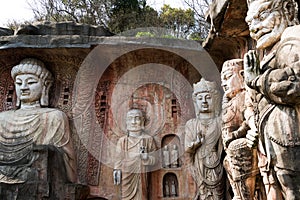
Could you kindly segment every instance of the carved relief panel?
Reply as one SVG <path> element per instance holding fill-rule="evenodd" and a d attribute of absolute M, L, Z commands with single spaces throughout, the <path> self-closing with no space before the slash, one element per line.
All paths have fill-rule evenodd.
<path fill-rule="evenodd" d="M 120 192 L 113 184 L 113 180 L 107 179 L 107 174 L 111 176 L 114 162 L 113 158 L 116 144 L 119 138 L 126 134 L 125 115 L 128 109 L 133 107 L 142 110 L 146 115 L 145 131 L 154 137 L 159 151 L 158 163 L 152 167 L 151 172 L 149 196 L 157 197 L 157 188 L 162 193 L 162 188 L 158 185 L 156 180 L 164 178 L 160 171 L 163 162 L 161 158 L 162 146 L 165 143 L 170 146 L 169 151 L 171 162 L 169 167 L 180 171 L 182 154 L 183 126 L 186 120 L 194 114 L 192 107 L 187 96 L 191 90 L 187 89 L 190 85 L 187 81 L 186 76 L 192 72 L 186 69 L 189 63 L 178 62 L 184 64 L 175 70 L 173 65 L 178 63 L 167 59 L 171 58 L 165 55 L 166 60 L 160 62 L 171 65 L 155 64 L 150 62 L 157 62 L 157 58 L 153 57 L 154 50 L 145 51 L 141 50 L 120 57 L 112 62 L 100 78 L 95 93 L 95 99 L 94 103 L 96 123 L 101 127 L 103 134 L 86 130 L 91 133 L 86 141 L 90 149 L 98 149 L 98 153 L 88 154 L 88 163 L 92 162 L 93 172 L 99 172 L 98 174 L 92 173 L 88 173 L 88 177 L 88 181 L 91 186 L 92 194 L 103 196 L 108 193 L 115 194 L 111 198 L 116 200 Z M 171 133 L 174 136 L 163 142 L 163 137 Z M 95 162 L 100 159 L 103 163 L 97 166 L 90 158 L 94 158 Z M 165 78 L 161 75 L 168 73 Z M 172 59 L 178 59 L 175 55 Z M 149 64 L 142 64 L 145 62 L 149 62 Z M 99 151 L 99 144 L 102 146 Z M 183 108 L 186 112 L 182 113 Z M 92 169 L 88 166 L 87 170 Z M 164 79 L 168 79 L 167 83 Z M 177 190 L 176 194 L 180 193 Z M 94 61 L 88 61 L 93 63 Z"/>
<path fill-rule="evenodd" d="M 0 76 L 0 110 L 14 109 L 16 99 L 13 90 L 13 83 L 9 73 L 11 67 L 25 57 L 32 57 L 42 60 L 54 76 L 54 84 L 50 92 L 50 107 L 58 108 L 66 113 L 70 120 L 70 126 L 77 154 L 79 181 L 90 186 L 92 196 L 103 197 L 110 199 L 117 199 L 118 190 L 113 186 L 112 176 L 114 147 L 119 138 L 125 134 L 124 113 L 130 107 L 138 107 L 146 113 L 147 121 L 145 130 L 154 137 L 158 148 L 157 156 L 160 162 L 151 169 L 152 184 L 149 192 L 153 199 L 164 199 L 163 178 L 166 173 L 174 173 L 177 179 L 170 179 L 169 189 L 171 194 L 183 199 L 194 192 L 193 183 L 184 165 L 182 148 L 184 139 L 183 132 L 184 125 L 187 120 L 193 117 L 194 113 L 190 97 L 191 91 L 191 84 L 200 79 L 198 61 L 194 55 L 199 53 L 198 45 L 185 45 L 185 49 L 177 48 L 182 45 L 181 41 L 174 46 L 170 45 L 170 49 L 161 46 L 161 43 L 155 42 L 150 46 L 141 45 L 137 42 L 133 45 L 129 41 L 122 40 L 122 45 L 103 44 L 99 47 L 93 46 L 81 48 L 77 47 L 65 47 L 61 48 L 51 47 L 4 49 L 0 56 L 1 71 Z M 166 144 L 169 150 L 170 160 L 169 169 L 162 169 L 163 156 L 161 150 Z M 189 60 L 185 59 L 186 52 L 192 48 Z M 181 187 L 187 181 L 190 187 Z M 115 39 L 108 39 L 111 43 L 116 44 Z M 163 139 L 168 135 L 173 135 L 171 139 Z M 93 48 L 97 54 L 89 54 Z"/>

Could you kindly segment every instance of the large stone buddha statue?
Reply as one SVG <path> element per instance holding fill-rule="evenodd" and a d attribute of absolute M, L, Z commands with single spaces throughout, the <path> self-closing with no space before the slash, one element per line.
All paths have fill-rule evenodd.
<path fill-rule="evenodd" d="M 25 183 L 30 180 L 34 172 L 32 165 L 39 156 L 34 150 L 37 146 L 50 146 L 62 153 L 64 166 L 59 167 L 65 169 L 68 181 L 73 182 L 77 181 L 75 156 L 70 137 L 69 125 L 67 117 L 63 112 L 52 108 L 47 108 L 48 104 L 48 93 L 53 81 L 51 73 L 47 70 L 42 62 L 36 59 L 28 58 L 23 60 L 17 65 L 12 68 L 11 74 L 15 84 L 17 99 L 17 109 L 0 113 L 0 183 L 12 184 Z"/>

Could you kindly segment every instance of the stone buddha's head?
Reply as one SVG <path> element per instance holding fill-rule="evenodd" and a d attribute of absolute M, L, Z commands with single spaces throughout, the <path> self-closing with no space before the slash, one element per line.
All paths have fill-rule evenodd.
<path fill-rule="evenodd" d="M 199 82 L 193 85 L 194 89 L 193 96 L 193 98 L 196 114 L 198 116 L 202 113 L 211 113 L 215 115 L 219 115 L 220 105 L 220 94 L 218 90 L 215 82 L 206 81 L 203 77 Z"/>
<path fill-rule="evenodd" d="M 33 105 L 48 106 L 49 103 L 48 98 L 48 93 L 53 81 L 51 73 L 46 69 L 44 63 L 39 60 L 32 58 L 27 58 L 22 60 L 19 64 L 13 67 L 11 71 L 11 75 L 14 81 L 17 97 L 17 102 L 16 104 L 18 107 L 23 105 Z"/>
<path fill-rule="evenodd" d="M 224 91 L 227 98 L 231 99 L 244 89 L 243 67 L 243 60 L 241 59 L 233 59 L 225 62 L 224 62 L 221 73 L 222 86 Z"/>
<path fill-rule="evenodd" d="M 141 110 L 137 109 L 131 109 L 127 112 L 126 119 L 126 127 L 128 132 L 131 133 L 137 133 L 137 134 L 141 133 L 144 128 L 145 119 Z"/>
<path fill-rule="evenodd" d="M 298 10 L 297 3 L 293 0 L 248 0 L 248 10 L 246 19 L 245 19 L 249 26 L 250 35 L 253 39 L 257 41 L 257 49 L 263 49 L 271 47 L 279 41 L 282 34 L 287 27 L 293 25 L 298 24 L 297 14 Z"/>

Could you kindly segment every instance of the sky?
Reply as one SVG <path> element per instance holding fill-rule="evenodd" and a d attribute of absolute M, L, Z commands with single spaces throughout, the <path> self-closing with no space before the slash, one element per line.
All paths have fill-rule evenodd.
<path fill-rule="evenodd" d="M 6 23 L 14 21 L 20 22 L 29 21 L 33 19 L 33 17 L 34 17 L 29 5 L 28 6 L 28 2 L 32 2 L 32 0 L 2 0 L 0 4 L 0 27 L 6 27 Z M 182 2 L 185 0 L 147 0 L 147 4 L 152 7 L 158 10 L 158 9 L 162 7 L 163 4 L 168 4 L 172 6 L 170 7 L 184 7 L 184 3 Z"/>

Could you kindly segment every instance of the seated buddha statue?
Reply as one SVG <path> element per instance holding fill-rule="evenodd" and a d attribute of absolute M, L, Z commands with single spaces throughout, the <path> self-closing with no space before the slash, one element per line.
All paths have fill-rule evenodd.
<path fill-rule="evenodd" d="M 58 166 L 65 169 L 68 182 L 77 182 L 76 165 L 76 159 L 70 135 L 68 119 L 64 112 L 58 110 L 53 108 L 48 108 L 49 101 L 48 100 L 49 90 L 52 84 L 53 80 L 51 73 L 46 69 L 44 64 L 39 60 L 31 58 L 26 58 L 17 65 L 12 68 L 11 75 L 14 81 L 17 99 L 16 105 L 18 109 L 2 112 L 0 114 L 0 183 L 9 184 L 14 184 L 25 183 L 31 179 L 33 171 L 32 165 L 37 159 L 39 155 L 33 149 L 39 146 L 50 146 L 61 152 L 64 166 Z"/>

